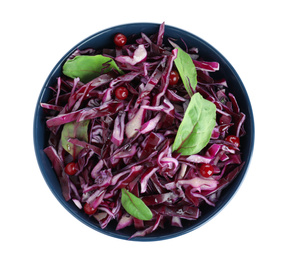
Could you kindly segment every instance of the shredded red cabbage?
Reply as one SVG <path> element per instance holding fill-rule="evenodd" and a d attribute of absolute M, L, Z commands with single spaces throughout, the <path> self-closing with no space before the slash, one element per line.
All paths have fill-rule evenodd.
<path fill-rule="evenodd" d="M 64 198 L 73 201 L 78 208 L 82 209 L 85 203 L 89 203 L 96 211 L 93 216 L 103 229 L 113 220 L 117 221 L 117 231 L 133 224 L 137 231 L 132 237 L 144 236 L 165 225 L 182 227 L 182 219 L 195 220 L 201 216 L 200 207 L 202 203 L 214 206 L 219 198 L 221 192 L 239 173 L 243 165 L 240 155 L 240 148 L 225 140 L 226 136 L 231 134 L 240 137 L 245 134 L 244 127 L 245 115 L 241 112 L 234 95 L 228 92 L 228 86 L 224 79 L 218 80 L 212 79 L 212 72 L 219 70 L 219 63 L 202 61 L 197 48 L 190 48 L 188 52 L 193 59 L 197 72 L 197 86 L 195 92 L 199 92 L 203 97 L 216 105 L 217 121 L 208 145 L 198 154 L 185 156 L 172 152 L 172 145 L 190 98 L 181 80 L 175 85 L 168 85 L 169 74 L 174 65 L 175 53 L 172 47 L 164 44 L 164 23 L 156 34 L 149 36 L 142 33 L 135 41 L 119 49 L 104 49 L 100 53 L 114 59 L 118 66 L 124 73 L 113 71 L 99 76 L 87 83 L 81 82 L 79 78 L 72 79 L 65 76 L 59 77 L 56 85 L 51 87 L 54 93 L 50 102 L 40 104 L 47 113 L 47 127 L 51 132 L 45 152 L 50 160 L 61 185 Z M 75 158 L 62 147 L 61 136 L 63 125 L 73 121 L 77 122 L 90 119 L 87 142 L 74 137 L 67 141 L 82 149 Z M 121 188 L 125 188 L 143 200 L 153 213 L 153 218 L 149 221 L 141 221 L 129 215 L 120 204 Z M 202 177 L 199 172 L 199 166 L 204 163 L 214 166 L 214 174 L 208 178 Z M 124 86 L 129 92 L 128 98 L 124 100 L 116 99 L 114 92 L 118 86 Z M 74 176 L 67 175 L 64 170 L 65 165 L 72 161 L 77 161 L 78 171 Z M 91 49 L 76 50 L 69 59 L 79 55 L 94 55 L 100 51 Z"/>

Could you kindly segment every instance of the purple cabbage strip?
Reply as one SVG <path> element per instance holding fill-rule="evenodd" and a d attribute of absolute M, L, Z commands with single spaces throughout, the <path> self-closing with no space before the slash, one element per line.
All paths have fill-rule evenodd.
<path fill-rule="evenodd" d="M 122 63 L 132 65 L 132 66 L 140 62 L 143 62 L 147 57 L 147 52 L 144 45 L 142 43 L 141 46 L 140 44 L 132 55 L 132 57 L 128 56 L 124 56 L 122 55 L 115 58 L 116 61 Z"/>
<path fill-rule="evenodd" d="M 70 180 L 68 176 L 64 171 L 64 163 L 60 158 L 57 153 L 57 152 L 54 147 L 50 146 L 48 146 L 48 147 L 44 149 L 44 151 L 52 163 L 52 165 L 56 173 L 60 183 L 62 189 L 62 193 L 64 197 L 67 201 L 71 199 L 71 189 Z"/>
<path fill-rule="evenodd" d="M 81 82 L 79 78 L 71 79 L 64 76 L 58 78 L 56 86 L 51 86 L 53 97 L 46 103 L 40 104 L 47 115 L 46 124 L 51 133 L 47 146 L 44 151 L 50 160 L 61 185 L 63 195 L 66 200 L 72 200 L 79 209 L 84 208 L 84 204 L 88 203 L 97 210 L 93 217 L 103 229 L 112 221 L 117 221 L 116 231 L 133 225 L 136 231 L 131 237 L 145 236 L 166 225 L 170 225 L 181 228 L 183 219 L 192 221 L 201 217 L 201 204 L 207 204 L 213 207 L 220 197 L 221 191 L 238 175 L 244 164 L 241 160 L 241 149 L 223 139 L 230 134 L 240 137 L 245 134 L 244 123 L 246 116 L 241 112 L 235 96 L 228 92 L 228 87 L 225 79 L 212 79 L 212 72 L 219 70 L 219 63 L 201 60 L 197 47 L 186 48 L 194 61 L 198 77 L 198 82 L 195 92 L 199 92 L 204 98 L 214 103 L 217 108 L 217 120 L 210 141 L 200 153 L 188 156 L 172 153 L 171 147 L 189 101 L 189 96 L 181 80 L 174 86 L 169 85 L 169 74 L 174 67 L 174 62 L 178 51 L 164 44 L 164 22 L 156 34 L 148 36 L 143 33 L 133 43 L 120 48 L 102 50 L 102 54 L 110 56 L 125 73 L 121 75 L 111 72 L 100 76 L 85 84 Z M 76 159 L 64 150 L 61 144 L 61 127 L 68 122 L 90 120 L 88 130 L 88 141 L 73 137 L 67 140 L 75 146 L 82 148 Z M 139 220 L 127 214 L 121 204 L 121 188 L 125 188 L 143 200 L 153 213 L 153 218 L 149 221 Z M 202 177 L 199 170 L 201 164 L 211 164 L 214 168 L 214 174 L 208 178 Z M 77 160 L 78 172 L 73 176 L 67 175 L 64 170 L 65 165 L 73 160 Z M 118 100 L 115 96 L 115 89 L 120 86 L 126 87 L 129 92 L 128 99 Z M 94 55 L 100 51 L 91 48 L 84 50 L 76 50 L 69 59 L 79 55 Z"/>

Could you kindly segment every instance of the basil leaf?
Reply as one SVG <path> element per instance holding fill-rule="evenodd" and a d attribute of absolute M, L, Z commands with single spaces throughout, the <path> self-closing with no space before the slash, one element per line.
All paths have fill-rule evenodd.
<path fill-rule="evenodd" d="M 99 76 L 112 70 L 112 69 L 116 69 L 117 71 L 121 72 L 114 60 L 112 58 L 106 57 L 102 55 L 89 56 L 85 55 L 79 55 L 81 56 L 77 56 L 72 59 L 66 61 L 63 66 L 63 74 L 67 76 L 72 78 L 76 78 L 79 77 L 82 82 L 86 83 Z"/>
<path fill-rule="evenodd" d="M 195 154 L 201 151 L 208 143 L 211 137 L 211 135 L 216 123 L 216 106 L 211 102 L 203 98 L 200 93 L 195 93 L 192 97 L 189 104 L 182 121 L 180 125 L 172 147 L 172 151 L 177 151 L 183 155 L 190 155 Z"/>
<path fill-rule="evenodd" d="M 80 140 L 88 142 L 88 128 L 90 120 L 85 120 L 83 121 L 77 122 L 75 121 L 67 123 L 64 126 L 61 135 L 61 140 L 63 148 L 75 158 L 78 154 L 83 148 L 73 144 L 67 141 L 69 138 L 76 138 Z"/>
<path fill-rule="evenodd" d="M 150 210 L 141 199 L 135 196 L 135 195 L 128 191 L 124 188 L 122 188 L 121 191 L 122 196 L 121 197 L 121 201 L 122 205 L 127 212 L 134 217 L 141 220 L 148 220 L 152 219 L 153 215 L 151 211 Z"/>
<path fill-rule="evenodd" d="M 179 47 L 174 48 L 178 50 L 177 57 L 174 61 L 180 76 L 187 91 L 191 98 L 193 94 L 191 88 L 191 86 L 194 91 L 197 85 L 197 75 L 196 68 L 189 54 L 184 51 Z"/>

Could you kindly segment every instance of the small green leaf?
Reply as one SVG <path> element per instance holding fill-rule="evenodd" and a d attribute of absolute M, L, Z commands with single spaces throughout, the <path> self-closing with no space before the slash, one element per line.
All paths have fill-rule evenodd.
<path fill-rule="evenodd" d="M 190 155 L 195 154 L 201 151 L 208 143 L 211 137 L 211 135 L 216 123 L 216 106 L 211 102 L 203 98 L 199 93 L 195 93 L 192 97 L 183 118 L 172 146 L 172 150 L 180 153 L 183 155 Z"/>
<path fill-rule="evenodd" d="M 151 211 L 150 210 L 141 199 L 135 196 L 135 195 L 128 191 L 124 188 L 122 188 L 121 191 L 122 196 L 121 197 L 121 201 L 122 205 L 127 212 L 134 217 L 141 220 L 148 220 L 152 219 L 153 215 Z"/>
<path fill-rule="evenodd" d="M 184 51 L 179 47 L 176 47 L 177 51 L 178 49 L 177 57 L 174 61 L 180 76 L 187 91 L 191 98 L 192 92 L 191 87 L 194 91 L 197 85 L 197 75 L 196 68 L 189 54 Z"/>
<path fill-rule="evenodd" d="M 97 77 L 114 69 L 120 72 L 121 72 L 114 60 L 112 58 L 106 57 L 102 55 L 89 56 L 85 55 L 81 55 L 77 56 L 72 59 L 66 61 L 63 66 L 63 74 L 67 76 L 72 78 L 76 78 L 79 77 L 82 82 L 86 83 Z"/>
<path fill-rule="evenodd" d="M 83 148 L 75 145 L 67 141 L 68 139 L 72 138 L 76 138 L 80 140 L 88 142 L 88 128 L 90 120 L 86 120 L 78 122 L 74 121 L 69 123 L 66 123 L 63 128 L 61 135 L 61 140 L 63 148 L 75 158 L 78 154 Z"/>

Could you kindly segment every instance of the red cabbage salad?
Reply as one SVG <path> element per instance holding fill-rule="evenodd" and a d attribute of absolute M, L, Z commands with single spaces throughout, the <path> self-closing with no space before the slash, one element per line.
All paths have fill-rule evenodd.
<path fill-rule="evenodd" d="M 62 69 L 62 76 L 58 77 L 55 85 L 50 87 L 54 96 L 46 103 L 40 103 L 46 115 L 46 125 L 49 131 L 49 139 L 44 151 L 51 162 L 62 189 L 62 193 L 66 201 L 72 200 L 77 207 L 88 215 L 103 229 L 112 221 L 116 221 L 116 231 L 134 225 L 135 231 L 130 238 L 147 235 L 160 228 L 171 226 L 182 227 L 185 220 L 197 220 L 201 215 L 201 207 L 204 203 L 214 207 L 223 189 L 235 178 L 245 163 L 241 160 L 240 139 L 245 133 L 244 126 L 245 114 L 241 112 L 235 97 L 228 89 L 226 79 L 213 79 L 212 74 L 220 69 L 220 64 L 215 61 L 203 61 L 197 47 L 190 47 L 180 48 L 178 44 L 179 40 L 164 38 L 165 23 L 162 23 L 154 35 L 143 34 L 128 36 L 119 33 L 113 39 L 113 48 L 97 50 L 92 48 L 78 49 L 64 62 Z"/>

